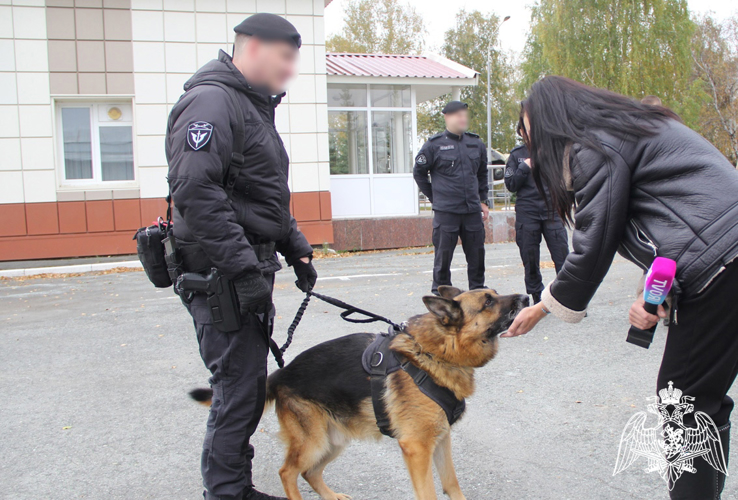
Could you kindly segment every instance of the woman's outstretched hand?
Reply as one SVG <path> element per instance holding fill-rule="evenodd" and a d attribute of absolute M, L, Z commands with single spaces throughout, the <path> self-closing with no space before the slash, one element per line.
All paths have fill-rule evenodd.
<path fill-rule="evenodd" d="M 540 303 L 535 305 L 524 308 L 516 317 L 506 333 L 500 336 L 502 337 L 513 337 L 525 334 L 532 330 L 547 314 L 543 309 L 543 307 Z"/>

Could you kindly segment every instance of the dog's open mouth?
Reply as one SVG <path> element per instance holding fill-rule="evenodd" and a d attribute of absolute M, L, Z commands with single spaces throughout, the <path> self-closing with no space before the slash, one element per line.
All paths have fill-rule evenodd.
<path fill-rule="evenodd" d="M 502 317 L 489 328 L 488 333 L 488 338 L 492 338 L 496 336 L 505 334 L 517 316 L 522 310 L 523 308 L 527 307 L 527 302 L 523 301 L 516 301 L 507 314 Z"/>

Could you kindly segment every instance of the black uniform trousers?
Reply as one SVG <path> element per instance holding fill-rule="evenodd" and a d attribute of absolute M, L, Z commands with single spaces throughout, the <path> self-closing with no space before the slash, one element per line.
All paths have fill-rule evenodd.
<path fill-rule="evenodd" d="M 562 222 L 555 220 L 541 220 L 518 217 L 516 221 L 516 241 L 525 270 L 525 282 L 527 294 L 540 294 L 544 289 L 540 267 L 540 245 L 543 236 L 549 249 L 557 273 L 560 271 L 569 252 L 567 232 Z"/>
<path fill-rule="evenodd" d="M 460 237 L 467 262 L 468 285 L 470 290 L 482 288 L 485 286 L 485 229 L 480 212 L 464 214 L 457 214 L 446 212 L 434 211 L 433 227 L 434 261 L 432 292 L 436 293 L 439 286 L 452 284 L 450 270 L 454 252 Z"/>
<path fill-rule="evenodd" d="M 196 294 L 193 300 L 187 307 L 194 321 L 201 357 L 212 375 L 209 382 L 213 390 L 213 399 L 208 419 L 201 460 L 201 469 L 206 500 L 240 500 L 244 491 L 252 486 L 251 466 L 254 450 L 249 441 L 256 429 L 264 410 L 266 393 L 267 359 L 269 351 L 267 337 L 270 327 L 264 324 L 264 315 L 249 314 L 242 317 L 243 323 L 239 331 L 228 333 L 221 332 L 213 326 L 205 294 Z M 268 322 L 273 320 L 273 307 Z M 273 283 L 273 276 L 268 280 Z"/>
<path fill-rule="evenodd" d="M 670 325 L 662 362 L 658 376 L 657 391 L 668 387 L 670 381 L 687 396 L 693 397 L 694 412 L 684 415 L 684 423 L 691 427 L 695 425 L 694 414 L 698 411 L 704 412 L 712 418 L 720 433 L 726 460 L 730 430 L 730 415 L 735 403 L 727 394 L 738 373 L 738 309 L 733 304 L 738 293 L 738 261 L 726 267 L 702 293 L 692 297 L 681 297 L 678 303 L 676 323 Z M 670 498 L 677 500 L 716 500 L 725 478 L 701 458 L 696 458 L 693 464 L 697 473 L 684 472 L 674 485 Z"/>

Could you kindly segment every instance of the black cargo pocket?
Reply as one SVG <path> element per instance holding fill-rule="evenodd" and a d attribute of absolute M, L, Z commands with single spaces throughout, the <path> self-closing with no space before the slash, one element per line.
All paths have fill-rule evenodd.
<path fill-rule="evenodd" d="M 436 168 L 442 173 L 447 175 L 451 174 L 455 171 L 457 164 L 457 159 L 455 154 L 440 154 L 437 160 Z"/>

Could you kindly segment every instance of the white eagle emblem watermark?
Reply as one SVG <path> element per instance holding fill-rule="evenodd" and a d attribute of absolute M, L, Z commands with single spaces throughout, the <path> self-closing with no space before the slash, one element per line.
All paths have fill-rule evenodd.
<path fill-rule="evenodd" d="M 694 412 L 693 397 L 683 395 L 681 389 L 675 389 L 671 380 L 667 388 L 659 390 L 659 397 L 653 397 L 654 402 L 647 406 L 648 412 L 655 414 L 658 420 L 657 425 L 646 428 L 647 412 L 643 411 L 637 413 L 630 418 L 622 433 L 617 460 L 613 476 L 630 467 L 637 458 L 642 457 L 646 459 L 648 464 L 645 470 L 648 473 L 657 471 L 671 489 L 684 472 L 695 473 L 694 459 L 702 456 L 709 465 L 728 476 L 722 444 L 718 430 L 712 419 L 706 413 L 698 411 L 693 414 L 697 427 L 686 427 L 683 421 L 684 415 Z"/>

